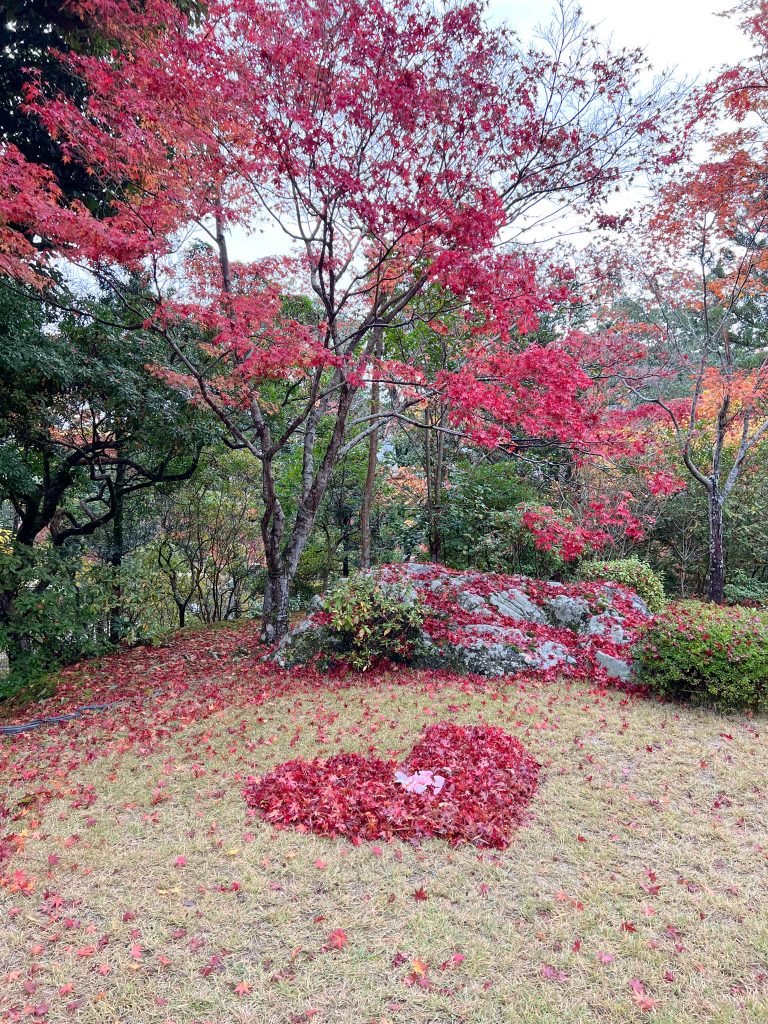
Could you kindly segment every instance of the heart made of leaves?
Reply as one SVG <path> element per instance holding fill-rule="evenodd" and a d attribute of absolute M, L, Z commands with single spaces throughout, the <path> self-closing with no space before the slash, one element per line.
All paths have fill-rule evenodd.
<path fill-rule="evenodd" d="M 404 761 L 399 763 L 357 753 L 339 753 L 327 759 L 296 759 L 282 763 L 263 776 L 249 778 L 243 794 L 249 807 L 272 825 L 331 837 L 342 836 L 357 844 L 365 840 L 398 838 L 412 842 L 427 838 L 441 838 L 453 843 L 466 842 L 488 847 L 506 848 L 515 829 L 524 822 L 525 811 L 536 791 L 540 766 L 517 739 L 495 726 L 461 726 L 444 722 L 427 727 Z M 428 786 L 423 792 L 411 791 L 395 776 L 409 777 L 421 772 L 443 777 L 442 787 Z"/>

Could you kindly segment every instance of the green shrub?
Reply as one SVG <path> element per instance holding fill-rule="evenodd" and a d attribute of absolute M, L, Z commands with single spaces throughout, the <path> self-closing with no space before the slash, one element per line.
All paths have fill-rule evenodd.
<path fill-rule="evenodd" d="M 0 650 L 8 652 L 9 673 L 0 680 L 0 700 L 6 699 L 25 689 L 45 685 L 45 676 L 59 667 L 109 649 L 107 622 L 112 595 L 110 574 L 107 568 L 84 561 L 77 549 L 67 550 L 41 546 L 34 549 L 17 548 L 0 552 L 0 590 L 15 594 L 9 617 L 0 626 Z"/>
<path fill-rule="evenodd" d="M 724 710 L 748 709 L 761 710 L 768 709 L 768 613 L 751 609 L 715 606 L 692 601 L 675 604 L 655 619 L 646 631 L 635 652 L 635 664 L 641 680 L 659 693 Z"/>
<path fill-rule="evenodd" d="M 405 660 L 411 656 L 420 639 L 423 613 L 413 592 L 402 586 L 380 583 L 370 574 L 360 573 L 340 582 L 324 600 L 324 608 L 329 617 L 329 628 L 343 657 L 356 669 L 366 670 L 378 659 Z"/>
<path fill-rule="evenodd" d="M 724 589 L 724 596 L 729 603 L 736 604 L 747 604 L 757 606 L 768 606 L 768 583 L 755 578 L 742 570 L 735 570 L 732 574 Z"/>
<path fill-rule="evenodd" d="M 578 570 L 579 578 L 592 581 L 609 581 L 623 585 L 635 591 L 646 603 L 650 611 L 657 613 L 665 608 L 665 597 L 663 583 L 660 577 L 648 564 L 634 556 L 617 560 L 588 560 L 581 563 Z"/>

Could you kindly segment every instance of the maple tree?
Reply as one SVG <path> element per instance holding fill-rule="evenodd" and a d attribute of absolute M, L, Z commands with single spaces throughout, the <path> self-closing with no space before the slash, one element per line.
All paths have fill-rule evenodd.
<path fill-rule="evenodd" d="M 755 336 L 754 307 L 743 291 L 744 281 L 725 284 L 719 270 L 712 272 L 712 251 L 702 247 L 692 258 L 700 261 L 700 279 L 687 268 L 683 274 L 660 263 L 636 277 L 641 292 L 633 295 L 629 315 L 625 295 L 611 312 L 616 330 L 639 340 L 641 356 L 615 363 L 606 373 L 624 386 L 633 405 L 630 421 L 642 452 L 635 467 L 645 465 L 648 494 L 661 506 L 666 499 L 686 489 L 688 480 L 701 489 L 707 503 L 708 548 L 706 576 L 708 598 L 719 603 L 723 602 L 725 579 L 725 512 L 735 490 L 765 448 L 768 410 L 767 368 L 761 341 Z M 626 502 L 623 510 L 639 527 L 643 519 Z M 571 547 L 579 541 L 575 535 L 564 540 Z M 729 244 L 721 238 L 716 247 Z"/>
<path fill-rule="evenodd" d="M 333 469 L 346 452 L 374 434 L 384 419 L 404 417 L 427 393 L 444 395 L 451 425 L 482 446 L 514 445 L 518 423 L 535 423 L 537 436 L 566 445 L 579 440 L 588 422 L 579 394 L 591 384 L 563 345 L 527 346 L 524 337 L 567 288 L 562 273 L 542 281 L 535 259 L 498 244 L 509 227 L 531 217 L 543 199 L 592 212 L 625 175 L 660 162 L 672 149 L 662 124 L 667 98 L 656 89 L 638 92 L 641 53 L 607 51 L 585 30 L 574 5 L 565 2 L 541 48 L 525 52 L 506 29 L 490 29 L 475 3 L 454 2 L 437 11 L 419 0 L 377 3 L 229 0 L 210 3 L 192 19 L 172 4 L 153 0 L 136 9 L 124 0 L 82 0 L 73 7 L 116 41 L 104 55 L 66 54 L 60 59 L 87 85 L 87 101 L 74 103 L 34 79 L 26 89 L 27 108 L 55 137 L 63 155 L 112 188 L 110 213 L 98 219 L 81 203 L 67 200 L 51 171 L 4 145 L 1 262 L 7 273 L 40 284 L 46 260 L 33 240 L 121 286 L 119 268 L 140 272 L 155 291 L 151 302 L 125 299 L 171 346 L 179 368 L 165 378 L 184 390 L 190 387 L 261 466 L 264 508 L 261 533 L 269 576 L 264 597 L 265 636 L 278 637 L 287 629 L 289 590 Z M 370 381 L 382 328 L 421 320 L 431 323 L 447 312 L 459 312 L 467 326 L 461 367 L 428 380 L 413 364 L 388 360 L 380 368 L 397 397 L 390 409 L 358 414 L 355 405 Z M 229 233 L 268 220 L 298 246 L 290 257 L 241 263 L 229 258 Z M 303 467 L 290 521 L 276 476 L 282 458 L 299 447 Z M 314 324 L 286 313 L 286 294 L 311 294 L 320 314 Z M 199 240 L 185 249 L 180 239 L 192 226 Z M 189 325 L 206 333 L 200 345 Z"/>
<path fill-rule="evenodd" d="M 762 322 L 766 303 L 768 199 L 765 183 L 768 169 L 768 136 L 765 131 L 765 56 L 768 51 L 768 21 L 765 3 L 749 0 L 735 9 L 756 50 L 753 57 L 721 73 L 691 100 L 691 117 L 699 122 L 700 144 L 708 149 L 703 159 L 681 165 L 661 186 L 648 221 L 652 248 L 641 276 L 642 342 L 647 348 L 649 360 L 628 370 L 625 379 L 635 399 L 648 404 L 647 411 L 669 425 L 668 439 L 677 449 L 683 470 L 707 496 L 709 536 L 708 597 L 722 604 L 725 584 L 725 510 L 738 483 L 768 439 L 768 359 Z"/>
<path fill-rule="evenodd" d="M 659 427 L 658 441 L 662 439 L 679 454 L 681 466 L 706 495 L 708 510 L 708 597 L 719 604 L 723 601 L 725 580 L 725 509 L 736 487 L 768 440 L 768 362 L 745 336 L 744 307 L 739 294 L 731 292 L 724 305 L 718 281 L 711 282 L 703 266 L 704 305 L 700 304 L 692 288 L 681 292 L 672 289 L 662 297 L 659 285 L 663 275 L 655 275 L 650 307 L 658 315 L 659 336 L 649 350 L 657 356 L 656 372 L 629 373 L 624 378 L 634 396 L 648 404 L 646 410 Z M 670 479 L 671 494 L 675 487 Z"/>
<path fill-rule="evenodd" d="M 5 0 L 0 28 L 0 139 L 15 145 L 28 160 L 52 168 L 61 191 L 67 196 L 78 199 L 96 212 L 102 199 L 98 180 L 81 166 L 65 159 L 56 144 L 39 120 L 27 116 L 21 107 L 25 86 L 33 69 L 51 85 L 76 99 L 83 95 L 84 86 L 56 56 L 62 52 L 92 52 L 98 50 L 100 44 L 98 24 L 86 23 L 72 5 L 56 0 Z"/>

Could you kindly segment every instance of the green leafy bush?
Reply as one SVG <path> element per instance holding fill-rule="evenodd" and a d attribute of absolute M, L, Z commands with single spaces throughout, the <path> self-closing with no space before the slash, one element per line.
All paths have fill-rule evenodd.
<path fill-rule="evenodd" d="M 751 609 L 715 606 L 691 601 L 673 605 L 649 626 L 635 652 L 635 664 L 641 680 L 659 693 L 726 710 L 746 709 L 763 710 L 768 708 L 768 613 Z"/>
<path fill-rule="evenodd" d="M 727 601 L 733 604 L 745 604 L 757 606 L 768 606 L 768 583 L 751 576 L 743 570 L 735 570 L 724 589 L 724 594 Z"/>
<path fill-rule="evenodd" d="M 581 563 L 578 570 L 578 575 L 582 580 L 615 582 L 634 590 L 645 602 L 651 612 L 658 613 L 665 608 L 665 596 L 663 583 L 659 575 L 646 563 L 634 556 L 628 558 L 615 560 L 588 560 Z"/>
<path fill-rule="evenodd" d="M 61 666 L 109 649 L 107 622 L 112 595 L 110 574 L 106 568 L 83 559 L 77 550 L 71 551 L 42 546 L 33 550 L 13 549 L 0 551 L 0 590 L 7 594 L 14 594 L 10 614 L 0 625 L 0 649 L 7 652 L 10 664 L 8 673 L 0 682 L 0 701 L 31 686 L 35 687 L 50 672 Z"/>
<path fill-rule="evenodd" d="M 324 600 L 324 609 L 329 618 L 328 626 L 342 655 L 356 669 L 365 670 L 378 659 L 405 660 L 411 657 L 420 639 L 423 612 L 413 591 L 398 585 L 380 583 L 370 574 L 360 573 L 340 582 Z"/>

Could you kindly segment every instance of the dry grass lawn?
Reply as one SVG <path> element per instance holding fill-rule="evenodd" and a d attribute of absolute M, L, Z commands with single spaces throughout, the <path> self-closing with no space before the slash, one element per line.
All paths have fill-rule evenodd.
<path fill-rule="evenodd" d="M 0 743 L 4 776 L 0 793 L 11 815 L 0 827 L 16 836 L 0 894 L 0 1019 L 99 1024 L 281 1024 L 300 1021 L 379 1024 L 655 1022 L 724 1024 L 768 1022 L 768 749 L 765 720 L 719 716 L 572 683 L 470 686 L 422 675 L 348 679 L 349 686 L 293 686 L 258 705 L 251 703 L 264 675 L 255 658 L 212 658 L 188 685 L 204 689 L 195 713 L 172 714 L 180 695 L 149 695 L 125 709 Z M 272 828 L 247 813 L 241 793 L 244 778 L 291 757 L 327 756 L 338 749 L 404 752 L 426 724 L 441 720 L 500 725 L 519 737 L 544 766 L 530 821 L 504 853 L 429 841 L 419 848 L 396 843 L 360 846 Z M 174 647 L 148 654 L 147 687 L 156 685 L 152 663 L 174 658 Z M 342 928 L 349 941 L 341 950 L 328 943 L 333 930 Z M 151 731 L 166 716 L 174 724 Z"/>

